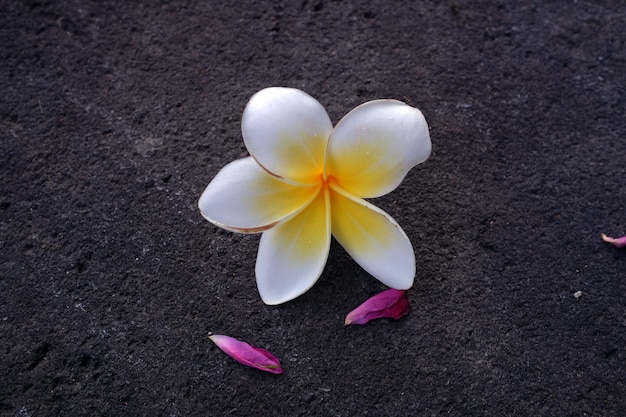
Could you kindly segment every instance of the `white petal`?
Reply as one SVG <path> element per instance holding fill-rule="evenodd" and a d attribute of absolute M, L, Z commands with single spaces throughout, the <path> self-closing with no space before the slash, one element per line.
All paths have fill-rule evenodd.
<path fill-rule="evenodd" d="M 377 207 L 361 199 L 349 194 L 335 186 L 331 186 L 330 196 L 332 216 L 332 234 L 353 258 L 365 270 L 386 285 L 399 290 L 407 289 L 412 286 L 415 274 L 415 257 L 411 243 L 405 233 L 392 217 Z"/>
<path fill-rule="evenodd" d="M 427 124 L 421 112 L 417 109 L 395 100 L 376 100 L 361 105 L 350 112 L 338 123 L 330 137 L 326 157 L 326 176 L 333 176 L 339 185 L 348 192 L 363 198 L 378 197 L 391 191 L 398 186 L 411 168 L 427 159 L 431 151 L 431 143 Z"/>
<path fill-rule="evenodd" d="M 289 217 L 305 207 L 316 195 L 320 187 L 312 187 L 298 186 L 281 181 L 270 175 L 252 158 L 248 157 L 234 161 L 224 167 L 209 184 L 201 196 L 198 205 L 202 214 L 206 219 L 219 226 L 229 230 L 245 233 L 261 232 L 270 228 L 280 221 Z"/>
<path fill-rule="evenodd" d="M 330 217 L 328 192 L 326 186 L 307 208 L 289 220 L 263 233 L 259 247 L 256 266 L 256 274 L 258 290 L 262 299 L 266 304 L 273 305 L 282 303 L 294 299 L 312 287 L 322 273 L 327 260 L 330 247 Z"/>
<path fill-rule="evenodd" d="M 297 89 L 272 87 L 260 91 L 251 98 L 244 111 L 242 122 L 242 134 L 248 151 L 265 169 L 274 175 L 292 182 L 304 184 L 319 183 L 323 169 L 324 155 L 332 126 L 330 119 L 321 104 L 309 95 Z"/>

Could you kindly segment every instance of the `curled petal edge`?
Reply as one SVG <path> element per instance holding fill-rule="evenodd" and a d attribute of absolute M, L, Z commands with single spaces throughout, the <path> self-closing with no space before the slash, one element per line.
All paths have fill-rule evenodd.
<path fill-rule="evenodd" d="M 247 343 L 225 335 L 212 335 L 208 337 L 226 354 L 240 363 L 247 366 L 263 371 L 269 372 L 275 374 L 282 374 L 283 370 L 278 359 L 271 353 L 264 349 L 252 346 Z"/>
<path fill-rule="evenodd" d="M 355 324 L 362 325 L 374 319 L 383 318 L 392 318 L 396 320 L 409 314 L 409 302 L 406 290 L 389 289 L 370 298 L 348 314 L 345 319 L 345 325 Z"/>

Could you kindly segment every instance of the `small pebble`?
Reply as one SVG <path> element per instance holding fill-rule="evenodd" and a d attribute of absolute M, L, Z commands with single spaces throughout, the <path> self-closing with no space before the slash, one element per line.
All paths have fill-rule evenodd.
<path fill-rule="evenodd" d="M 582 291 L 577 291 L 574 293 L 574 297 L 577 299 L 579 298 L 583 295 Z"/>

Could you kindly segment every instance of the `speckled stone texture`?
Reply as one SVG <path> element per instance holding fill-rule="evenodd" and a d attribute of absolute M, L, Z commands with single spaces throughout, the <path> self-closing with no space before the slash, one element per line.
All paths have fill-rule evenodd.
<path fill-rule="evenodd" d="M 329 416 L 626 416 L 626 250 L 603 243 L 599 234 L 626 235 L 626 6 L 623 1 L 472 1 L 305 0 L 297 1 L 0 1 L 0 416 Z M 355 106 L 371 99 L 397 98 L 421 109 L 429 122 L 433 144 L 432 158 L 410 172 L 400 188 L 375 202 L 396 218 L 415 246 L 418 270 L 408 317 L 343 328 L 344 314 L 385 288 L 356 265 L 338 244 L 333 244 L 325 272 L 311 292 L 277 308 L 264 305 L 257 294 L 253 272 L 259 236 L 228 233 L 203 220 L 196 206 L 200 193 L 222 166 L 247 154 L 240 133 L 241 114 L 250 95 L 267 86 L 298 87 L 320 100 L 335 122 Z M 271 351 L 283 361 L 284 375 L 273 375 L 242 366 L 218 350 L 207 337 L 209 332 L 227 334 Z"/>

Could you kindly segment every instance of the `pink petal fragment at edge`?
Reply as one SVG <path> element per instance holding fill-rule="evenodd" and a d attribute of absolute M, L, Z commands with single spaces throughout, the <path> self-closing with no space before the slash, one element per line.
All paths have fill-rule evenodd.
<path fill-rule="evenodd" d="M 609 237 L 603 233 L 602 232 L 601 236 L 604 241 L 608 243 L 610 243 L 619 248 L 624 247 L 626 247 L 626 236 L 624 236 L 620 238 L 615 238 Z"/>
<path fill-rule="evenodd" d="M 409 313 L 409 302 L 407 294 L 404 290 L 389 289 L 372 297 L 348 314 L 345 319 L 345 325 L 356 324 L 364 324 L 371 320 L 379 318 L 390 318 L 399 319 Z"/>
<path fill-rule="evenodd" d="M 283 370 L 278 359 L 271 353 L 264 349 L 252 346 L 247 343 L 225 335 L 213 335 L 208 337 L 223 351 L 228 355 L 240 363 L 250 367 L 276 374 L 282 374 Z"/>

